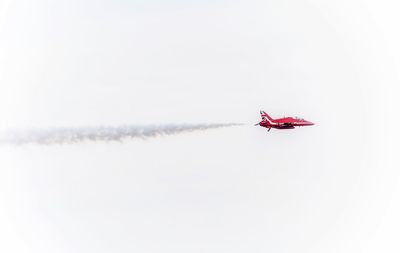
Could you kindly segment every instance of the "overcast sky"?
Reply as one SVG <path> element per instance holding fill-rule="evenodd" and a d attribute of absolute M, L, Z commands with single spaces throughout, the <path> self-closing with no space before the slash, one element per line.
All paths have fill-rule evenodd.
<path fill-rule="evenodd" d="M 247 125 L 140 140 L 129 140 L 122 142 L 91 142 L 57 145 L 0 146 L 0 252 L 7 252 L 325 252 L 399 252 L 400 175 L 398 157 L 398 145 L 400 60 L 399 5 L 396 1 L 241 1 L 169 1 L 151 0 L 147 1 L 3 0 L 0 4 L 0 130 L 18 128 L 86 127 L 153 124 L 208 123 L 243 123 Z M 272 117 L 300 116 L 317 124 L 311 127 L 284 131 L 264 129 L 252 126 L 259 121 L 259 109 L 267 111 Z"/>

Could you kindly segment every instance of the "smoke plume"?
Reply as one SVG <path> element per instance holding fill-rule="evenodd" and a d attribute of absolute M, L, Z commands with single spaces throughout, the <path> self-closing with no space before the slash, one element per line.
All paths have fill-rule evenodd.
<path fill-rule="evenodd" d="M 115 127 L 91 127 L 69 128 L 32 129 L 30 130 L 9 130 L 0 135 L 0 144 L 6 144 L 21 145 L 30 143 L 47 145 L 52 144 L 69 144 L 87 141 L 102 141 L 106 142 L 111 141 L 119 141 L 136 138 L 144 139 L 157 137 L 159 136 L 174 135 L 187 132 L 200 131 L 211 129 L 241 125 L 237 123 L 226 123 L 224 124 L 190 124 L 176 125 L 172 124 L 168 125 L 156 125 L 140 126 L 130 125 Z"/>

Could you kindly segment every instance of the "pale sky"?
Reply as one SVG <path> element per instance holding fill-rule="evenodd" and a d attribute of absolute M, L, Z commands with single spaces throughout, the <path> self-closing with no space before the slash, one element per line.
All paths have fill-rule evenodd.
<path fill-rule="evenodd" d="M 99 142 L 43 146 L 0 146 L 0 252 L 281 252 L 399 252 L 400 202 L 400 165 L 397 158 L 400 64 L 399 4 L 395 1 L 200 1 L 63 1 L 19 1 L 0 1 L 0 130 L 11 128 L 39 128 L 139 124 L 220 123 L 235 122 L 248 125 L 144 140 L 128 140 L 121 143 Z M 312 127 L 270 132 L 252 125 L 258 122 L 260 108 L 275 116 L 300 116 L 317 124 Z"/>

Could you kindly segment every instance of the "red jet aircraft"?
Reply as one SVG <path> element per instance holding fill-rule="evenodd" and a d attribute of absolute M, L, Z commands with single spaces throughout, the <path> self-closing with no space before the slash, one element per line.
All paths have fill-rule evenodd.
<path fill-rule="evenodd" d="M 263 111 L 260 111 L 261 117 L 262 117 L 262 121 L 256 124 L 269 129 L 268 130 L 269 132 L 271 128 L 282 129 L 293 129 L 297 126 L 310 126 L 315 124 L 313 123 L 300 118 L 294 117 L 296 118 L 290 117 L 286 117 L 278 119 L 272 119 L 268 114 Z"/>

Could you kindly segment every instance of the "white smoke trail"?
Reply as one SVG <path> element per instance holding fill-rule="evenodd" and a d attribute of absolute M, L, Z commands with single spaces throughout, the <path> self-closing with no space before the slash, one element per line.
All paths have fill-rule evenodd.
<path fill-rule="evenodd" d="M 184 124 L 176 125 L 172 124 L 168 125 L 158 125 L 138 126 L 130 125 L 115 127 L 92 127 L 70 128 L 32 129 L 34 130 L 9 130 L 0 135 L 0 144 L 6 144 L 21 145 L 30 143 L 47 145 L 52 144 L 69 144 L 87 141 L 121 141 L 126 139 L 139 138 L 144 139 L 167 135 L 173 135 L 186 132 L 199 131 L 210 129 L 243 125 L 236 123 L 226 123 L 224 124 Z"/>

